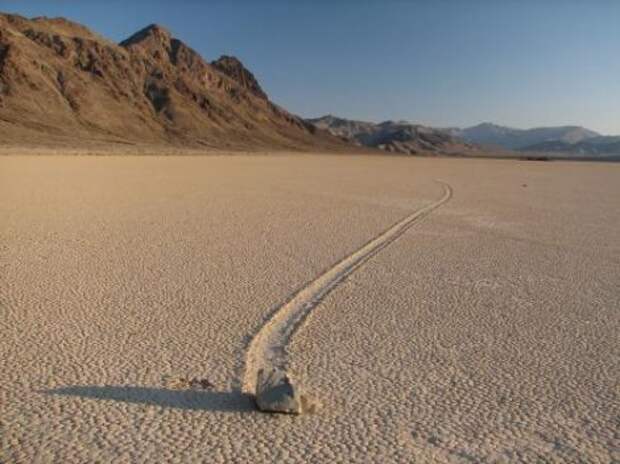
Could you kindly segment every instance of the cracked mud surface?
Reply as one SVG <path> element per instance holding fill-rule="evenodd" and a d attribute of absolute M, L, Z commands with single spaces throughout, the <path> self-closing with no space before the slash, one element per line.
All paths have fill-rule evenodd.
<path fill-rule="evenodd" d="M 613 462 L 618 456 L 620 281 L 620 166 L 609 164 L 318 156 L 172 158 L 16 157 L 0 157 L 0 331 L 0 373 L 0 462 L 330 462 Z M 438 177 L 453 186 L 454 198 L 358 268 L 319 302 L 286 346 L 291 371 L 323 404 L 317 415 L 273 417 L 256 412 L 250 397 L 240 392 L 246 352 L 253 336 L 293 294 L 405 216 L 436 201 L 442 193 Z"/>

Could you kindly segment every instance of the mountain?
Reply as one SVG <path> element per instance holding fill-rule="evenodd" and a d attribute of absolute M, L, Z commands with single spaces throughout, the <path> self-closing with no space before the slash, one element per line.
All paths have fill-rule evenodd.
<path fill-rule="evenodd" d="M 77 141 L 95 141 L 126 143 L 157 143 L 224 148 L 338 149 L 347 146 L 340 140 L 316 128 L 271 102 L 252 73 L 235 57 L 224 56 L 210 63 L 160 25 L 149 25 L 118 45 L 90 31 L 86 27 L 62 18 L 26 18 L 16 15 L 0 14 L 0 139 L 4 143 L 69 143 Z"/>
<path fill-rule="evenodd" d="M 352 120 L 341 118 L 331 115 L 327 115 L 320 118 L 308 119 L 305 120 L 312 124 L 317 128 L 328 131 L 335 136 L 351 140 L 358 144 L 362 145 L 365 137 L 369 137 L 375 130 L 376 124 L 369 122 Z"/>
<path fill-rule="evenodd" d="M 246 69 L 240 61 L 235 57 L 223 55 L 217 60 L 211 62 L 211 65 L 237 82 L 254 95 L 258 97 L 266 100 L 268 99 L 267 95 L 260 86 L 254 75 Z"/>
<path fill-rule="evenodd" d="M 344 119 L 329 115 L 318 118 L 305 120 L 320 129 L 328 131 L 334 135 L 362 146 L 378 148 L 386 151 L 411 154 L 436 154 L 470 155 L 478 153 L 478 148 L 455 137 L 445 131 L 403 121 L 387 121 L 380 123 L 376 123 Z"/>
<path fill-rule="evenodd" d="M 620 136 L 598 136 L 574 143 L 570 143 L 562 141 L 554 141 L 544 142 L 524 147 L 520 149 L 522 151 L 553 155 L 561 154 L 566 155 L 570 155 L 575 158 L 604 159 L 620 159 Z"/>
<path fill-rule="evenodd" d="M 591 138 L 600 136 L 600 134 L 582 127 L 576 126 L 545 127 L 529 129 L 518 129 L 497 125 L 490 123 L 483 123 L 478 125 L 462 129 L 448 129 L 450 134 L 472 143 L 501 147 L 505 149 L 514 150 L 518 150 L 528 146 L 549 142 L 561 142 L 569 144 L 574 144 Z"/>

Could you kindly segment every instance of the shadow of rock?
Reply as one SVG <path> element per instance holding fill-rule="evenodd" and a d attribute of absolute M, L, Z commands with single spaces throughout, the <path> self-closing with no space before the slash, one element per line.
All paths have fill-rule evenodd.
<path fill-rule="evenodd" d="M 42 393 L 53 395 L 75 396 L 84 398 L 150 405 L 188 410 L 205 411 L 236 412 L 246 412 L 255 411 L 253 399 L 249 395 L 236 391 L 224 392 L 188 390 L 173 390 L 161 388 L 126 386 L 70 386 L 43 391 Z"/>

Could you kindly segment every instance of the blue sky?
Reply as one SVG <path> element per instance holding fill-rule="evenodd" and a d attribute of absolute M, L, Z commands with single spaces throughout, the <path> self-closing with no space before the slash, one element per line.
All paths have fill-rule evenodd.
<path fill-rule="evenodd" d="M 211 61 L 223 53 L 238 56 L 256 76 L 273 101 L 304 117 L 332 114 L 366 120 L 404 119 L 436 126 L 465 126 L 487 121 L 518 127 L 571 124 L 582 125 L 607 134 L 620 134 L 620 1 L 610 0 L 495 0 L 410 1 L 398 0 L 266 0 L 88 1 L 1 1 L 0 10 L 30 16 L 63 16 L 79 22 L 118 42 L 149 23 L 160 23 Z"/>

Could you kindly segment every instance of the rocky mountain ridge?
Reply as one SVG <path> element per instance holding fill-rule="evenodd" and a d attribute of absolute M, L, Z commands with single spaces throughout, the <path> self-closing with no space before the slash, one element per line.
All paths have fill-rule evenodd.
<path fill-rule="evenodd" d="M 466 156 L 528 157 L 533 156 L 576 159 L 615 159 L 620 156 L 620 137 L 610 136 L 603 136 L 591 130 L 578 126 L 545 127 L 529 129 L 516 129 L 489 123 L 484 123 L 467 128 L 434 128 L 404 121 L 388 121 L 377 123 L 340 118 L 332 115 L 327 115 L 322 117 L 306 120 L 317 127 L 358 145 L 381 149 L 386 151 L 413 154 L 432 154 Z"/>
<path fill-rule="evenodd" d="M 169 144 L 236 149 L 271 148 L 294 149 L 341 149 L 346 146 L 341 140 L 324 133 L 271 102 L 253 75 L 234 57 L 224 56 L 210 63 L 162 26 L 150 25 L 118 44 L 103 38 L 81 25 L 62 18 L 26 18 L 16 15 L 0 14 L 0 139 L 5 143 L 52 143 L 58 141 L 99 140 L 108 142 Z"/>
<path fill-rule="evenodd" d="M 329 115 L 323 117 L 305 120 L 320 129 L 328 131 L 332 134 L 360 145 L 379 149 L 390 152 L 410 154 L 445 155 L 476 155 L 480 151 L 478 147 L 455 137 L 446 131 L 403 121 L 386 121 L 378 123 L 350 120 Z"/>

